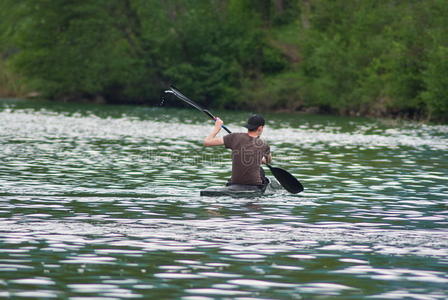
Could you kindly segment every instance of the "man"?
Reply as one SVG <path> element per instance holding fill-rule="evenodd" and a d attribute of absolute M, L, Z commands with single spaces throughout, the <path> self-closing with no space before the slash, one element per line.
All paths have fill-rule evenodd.
<path fill-rule="evenodd" d="M 268 182 L 260 165 L 263 163 L 270 163 L 272 159 L 269 146 L 260 138 L 264 128 L 265 122 L 264 118 L 259 115 L 253 115 L 248 120 L 245 126 L 248 130 L 247 133 L 232 133 L 222 137 L 216 137 L 223 124 L 222 120 L 217 117 L 213 130 L 204 140 L 204 146 L 217 146 L 222 145 L 232 150 L 232 176 L 228 184 L 237 184 L 262 186 L 268 183 Z"/>

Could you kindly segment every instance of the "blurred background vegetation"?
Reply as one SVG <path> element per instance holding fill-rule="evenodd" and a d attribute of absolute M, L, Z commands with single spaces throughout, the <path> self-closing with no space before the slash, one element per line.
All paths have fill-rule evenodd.
<path fill-rule="evenodd" d="M 448 122 L 448 0 L 333 0 L 80 0 L 0 0 L 0 96 L 25 96 L 32 91 L 45 98 L 66 101 L 89 101 L 112 103 L 159 104 L 162 90 L 172 83 L 189 96 L 207 106 L 234 109 L 303 111 L 326 113 L 398 117 Z"/>

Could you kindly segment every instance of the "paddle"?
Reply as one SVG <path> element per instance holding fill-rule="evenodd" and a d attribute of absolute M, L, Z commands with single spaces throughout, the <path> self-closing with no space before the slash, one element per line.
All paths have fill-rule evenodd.
<path fill-rule="evenodd" d="M 293 193 L 298 193 L 304 190 L 303 185 L 291 174 L 285 170 L 277 167 L 273 167 L 268 164 L 266 164 L 274 176 L 278 181 L 288 192 Z M 209 117 L 214 120 L 217 118 L 209 111 L 205 109 L 184 95 L 182 93 L 172 86 L 164 93 L 170 93 L 175 95 L 176 97 L 206 114 Z M 221 127 L 229 133 L 232 132 L 224 125 Z"/>
<path fill-rule="evenodd" d="M 175 88 L 172 86 L 167 90 L 166 89 L 165 93 L 170 93 L 175 95 L 176 97 L 206 114 L 209 117 L 214 120 L 216 120 L 216 118 L 211 112 L 206 109 L 203 108 L 199 105 L 190 99 L 188 98 Z M 224 125 L 221 127 L 229 133 L 231 133 L 231 131 Z"/>
<path fill-rule="evenodd" d="M 267 164 L 266 164 L 270 170 L 271 172 L 281 185 L 289 192 L 294 194 L 302 192 L 304 189 L 303 185 L 291 174 L 285 170 L 278 167 L 272 167 L 271 165 Z"/>

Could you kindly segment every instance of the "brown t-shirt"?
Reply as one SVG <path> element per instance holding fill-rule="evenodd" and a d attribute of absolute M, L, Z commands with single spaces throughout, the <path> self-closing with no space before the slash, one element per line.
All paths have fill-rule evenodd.
<path fill-rule="evenodd" d="M 225 147 L 232 150 L 232 171 L 231 184 L 261 185 L 262 181 L 260 173 L 260 167 L 263 156 L 270 154 L 270 147 L 261 139 L 257 137 L 252 137 L 245 133 L 231 133 L 223 137 Z"/>

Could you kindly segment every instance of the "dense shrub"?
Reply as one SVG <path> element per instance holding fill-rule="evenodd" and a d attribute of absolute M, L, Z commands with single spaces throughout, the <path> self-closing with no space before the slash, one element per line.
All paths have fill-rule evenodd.
<path fill-rule="evenodd" d="M 109 102 L 153 104 L 159 102 L 160 92 L 170 84 L 176 85 L 187 94 L 205 105 L 234 108 L 308 110 L 347 114 L 361 114 L 399 116 L 440 121 L 448 121 L 448 33 L 448 2 L 444 0 L 407 1 L 347 0 L 342 1 L 296 0 L 97 0 L 75 1 L 25 0 L 21 1 L 1 0 L 0 5 L 0 50 L 1 56 L 18 76 L 26 81 L 28 88 L 39 91 L 44 97 L 58 99 L 102 98 Z"/>

